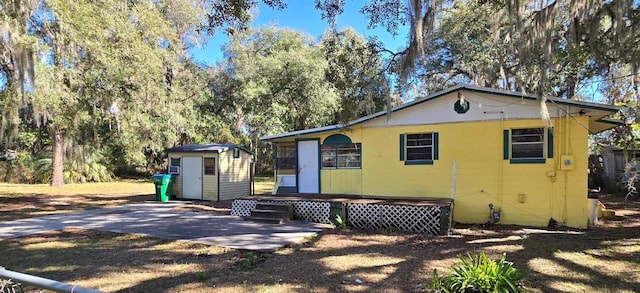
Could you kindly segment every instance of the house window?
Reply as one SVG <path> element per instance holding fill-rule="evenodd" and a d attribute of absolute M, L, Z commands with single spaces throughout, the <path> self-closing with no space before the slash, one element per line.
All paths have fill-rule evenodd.
<path fill-rule="evenodd" d="M 179 158 L 171 158 L 170 161 L 170 167 L 180 167 L 180 163 L 181 159 Z"/>
<path fill-rule="evenodd" d="M 322 163 L 322 168 L 336 168 L 337 166 L 337 150 L 336 145 L 322 145 L 322 158 L 321 165 Z"/>
<path fill-rule="evenodd" d="M 170 158 L 169 163 L 168 173 L 171 174 L 177 175 L 180 174 L 180 169 L 181 159 L 179 158 Z"/>
<path fill-rule="evenodd" d="M 419 164 L 433 164 L 433 161 L 438 159 L 438 132 L 434 132 L 430 133 L 400 134 L 400 160 L 405 162 L 406 165 Z"/>
<path fill-rule="evenodd" d="M 504 132 L 504 159 L 510 159 L 512 163 L 545 163 L 547 158 L 553 158 L 553 128 L 526 128 L 506 130 Z"/>
<path fill-rule="evenodd" d="M 276 169 L 296 169 L 296 150 L 294 145 L 278 145 L 276 151 Z"/>
<path fill-rule="evenodd" d="M 336 168 L 340 169 L 355 168 L 361 168 L 361 143 L 352 143 L 348 144 L 322 144 L 322 169 L 332 169 Z"/>
<path fill-rule="evenodd" d="M 239 158 L 240 156 L 240 149 L 238 148 L 234 148 L 233 151 L 233 158 Z"/>
<path fill-rule="evenodd" d="M 528 128 L 526 129 L 512 129 L 511 134 L 511 159 L 537 159 L 544 158 L 544 128 Z"/>
<path fill-rule="evenodd" d="M 423 134 L 407 134 L 406 144 L 407 154 L 406 161 L 423 160 L 433 160 L 433 137 L 432 133 L 425 133 Z"/>
<path fill-rule="evenodd" d="M 215 175 L 216 166 L 215 159 L 216 158 L 206 158 L 205 156 L 204 161 L 204 174 L 207 175 Z"/>

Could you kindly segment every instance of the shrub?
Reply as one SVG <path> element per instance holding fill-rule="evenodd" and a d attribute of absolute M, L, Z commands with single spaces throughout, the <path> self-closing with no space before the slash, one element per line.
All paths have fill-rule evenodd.
<path fill-rule="evenodd" d="M 32 166 L 32 179 L 34 183 L 48 183 L 51 181 L 52 173 L 52 159 L 48 158 L 41 159 L 35 160 Z"/>
<path fill-rule="evenodd" d="M 460 262 L 456 264 L 452 267 L 453 272 L 442 277 L 438 276 L 436 269 L 432 281 L 432 287 L 438 292 L 520 292 L 525 276 L 515 269 L 512 263 L 507 261 L 504 253 L 498 262 L 489 259 L 483 252 L 481 254 L 473 256 L 467 253 L 467 257 L 459 256 Z"/>
<path fill-rule="evenodd" d="M 64 160 L 63 175 L 66 183 L 104 182 L 107 182 L 113 180 L 113 174 L 102 164 L 92 158 L 88 159 L 72 159 Z M 50 182 L 52 174 L 52 159 L 48 158 L 36 160 L 33 165 L 33 181 L 37 183 L 46 183 Z"/>
<path fill-rule="evenodd" d="M 334 221 L 334 226 L 337 228 L 345 228 L 347 227 L 347 223 L 346 219 L 343 219 L 340 215 L 336 215 L 336 217 Z"/>

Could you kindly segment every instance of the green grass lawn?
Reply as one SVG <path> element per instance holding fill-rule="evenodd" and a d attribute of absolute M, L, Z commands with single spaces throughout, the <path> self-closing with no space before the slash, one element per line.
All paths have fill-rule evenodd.
<path fill-rule="evenodd" d="M 69 184 L 58 187 L 54 187 L 43 184 L 14 184 L 0 183 L 0 221 L 14 220 L 38 216 L 62 213 L 81 210 L 110 207 L 154 199 L 155 188 L 151 180 L 145 181 L 130 181 L 118 181 L 103 183 Z"/>
<path fill-rule="evenodd" d="M 4 221 L 83 210 L 89 209 L 110 207 L 150 200 L 154 199 L 155 188 L 151 180 L 128 180 L 103 183 L 69 184 L 55 188 L 45 184 L 16 184 L 0 183 L 0 221 Z M 271 193 L 274 185 L 270 177 L 260 177 L 259 181 L 255 182 L 255 194 Z"/>
<path fill-rule="evenodd" d="M 256 176 L 254 180 L 255 194 L 271 194 L 273 190 L 274 184 L 274 180 L 273 176 Z"/>

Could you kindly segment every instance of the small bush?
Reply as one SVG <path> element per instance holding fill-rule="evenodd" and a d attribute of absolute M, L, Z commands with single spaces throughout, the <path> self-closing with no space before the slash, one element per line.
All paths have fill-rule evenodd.
<path fill-rule="evenodd" d="M 206 273 L 208 272 L 195 272 L 195 276 L 198 281 L 202 282 L 206 281 L 209 277 L 210 276 Z"/>
<path fill-rule="evenodd" d="M 440 277 L 435 269 L 431 287 L 438 292 L 520 292 L 525 276 L 515 269 L 511 262 L 506 261 L 506 256 L 504 253 L 498 262 L 492 260 L 487 257 L 484 252 L 480 254 L 473 256 L 468 254 L 467 257 L 459 256 L 460 262 L 456 264 L 452 267 L 453 272 L 447 275 Z"/>
<path fill-rule="evenodd" d="M 256 264 L 260 261 L 259 256 L 259 255 L 253 252 L 246 252 L 248 253 L 244 254 L 242 259 L 240 263 L 241 268 L 245 270 L 249 270 L 253 269 Z"/>
<path fill-rule="evenodd" d="M 340 215 L 336 215 L 336 217 L 334 221 L 334 226 L 337 228 L 345 228 L 347 227 L 347 223 L 346 219 L 343 219 Z"/>

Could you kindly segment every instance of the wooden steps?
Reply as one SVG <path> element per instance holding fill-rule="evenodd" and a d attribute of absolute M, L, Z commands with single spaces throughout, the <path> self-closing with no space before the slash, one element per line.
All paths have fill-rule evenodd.
<path fill-rule="evenodd" d="M 255 209 L 251 210 L 251 215 L 244 217 L 244 220 L 266 223 L 281 224 L 288 221 L 292 219 L 293 215 L 293 208 L 292 204 L 287 204 L 263 203 L 257 202 Z"/>
<path fill-rule="evenodd" d="M 607 209 L 605 205 L 601 202 L 599 202 L 598 205 L 598 217 L 601 218 L 611 218 L 615 217 L 615 210 Z"/>

